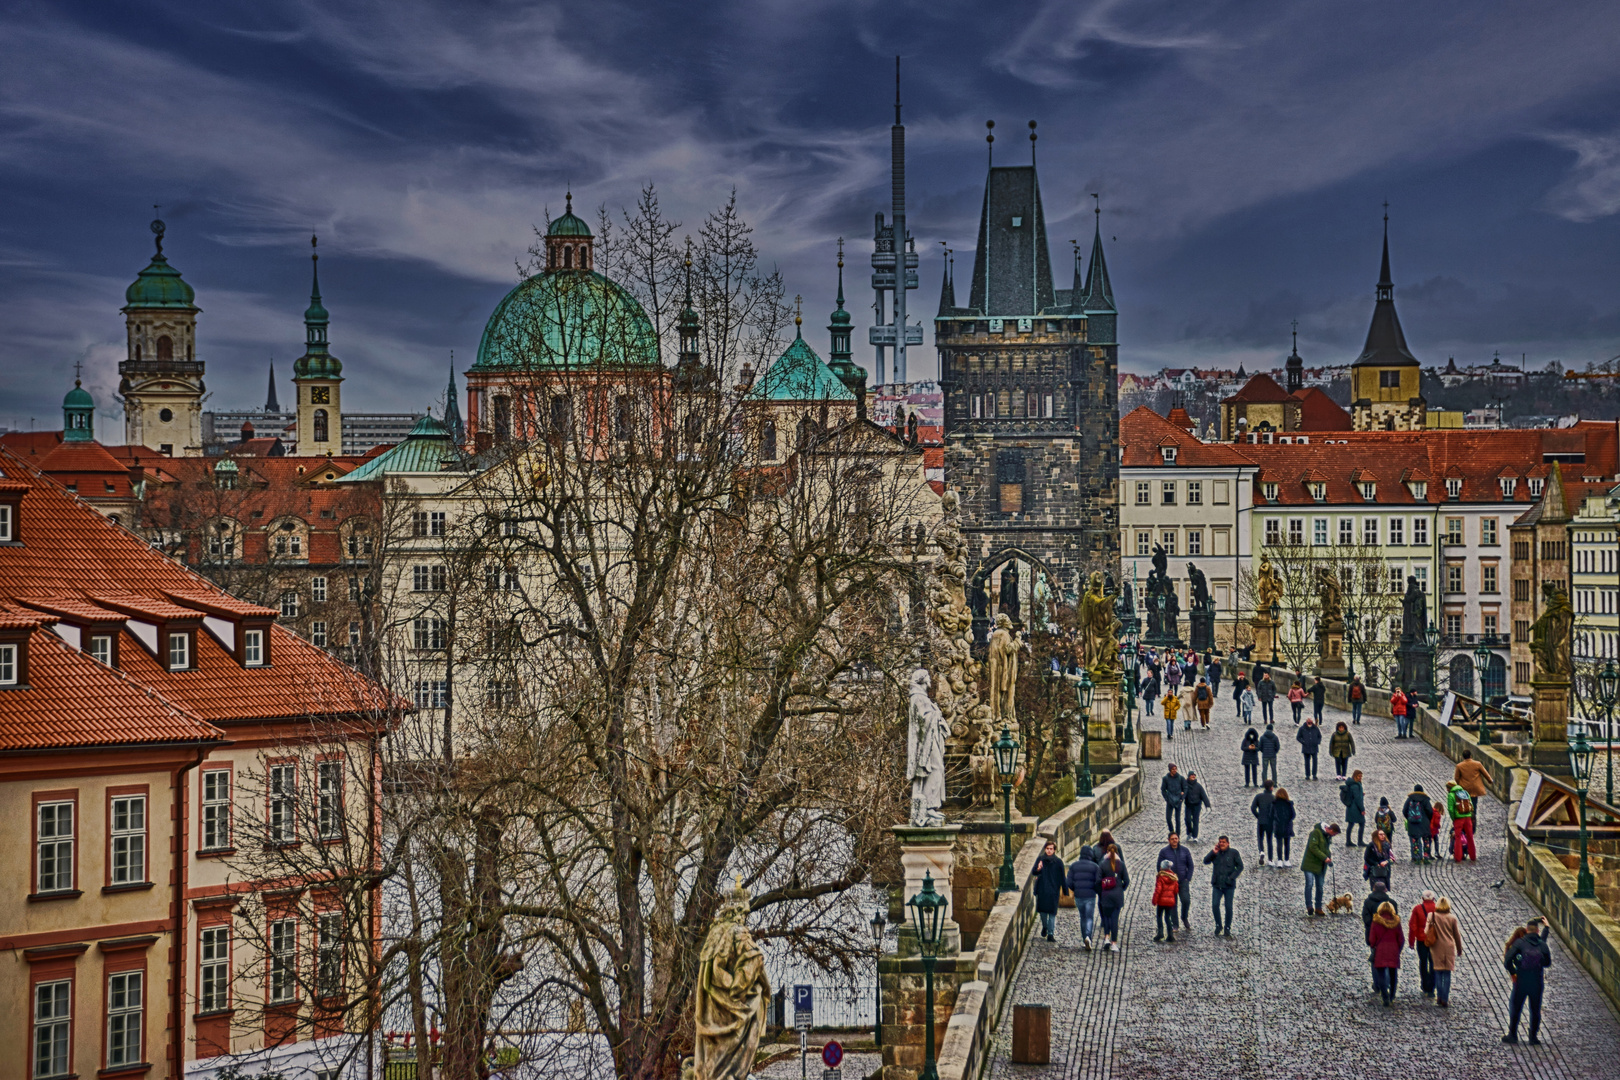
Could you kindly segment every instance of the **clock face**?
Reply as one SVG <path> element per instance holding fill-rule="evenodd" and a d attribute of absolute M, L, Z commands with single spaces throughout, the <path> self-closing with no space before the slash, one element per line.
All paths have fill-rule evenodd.
<path fill-rule="evenodd" d="M 330 404 L 330 387 L 311 387 L 311 402 L 314 404 Z"/>

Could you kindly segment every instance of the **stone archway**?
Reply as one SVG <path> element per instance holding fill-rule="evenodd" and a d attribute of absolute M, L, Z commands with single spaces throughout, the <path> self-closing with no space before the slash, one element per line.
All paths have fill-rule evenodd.
<path fill-rule="evenodd" d="M 989 635 L 997 614 L 1007 613 L 1016 626 L 1024 627 L 1037 618 L 1044 621 L 1046 613 L 1044 607 L 1059 596 L 1059 580 L 1044 561 L 1021 548 L 1008 547 L 999 550 L 979 563 L 968 580 L 967 597 L 973 616 L 973 639 L 975 652 L 988 648 Z"/>

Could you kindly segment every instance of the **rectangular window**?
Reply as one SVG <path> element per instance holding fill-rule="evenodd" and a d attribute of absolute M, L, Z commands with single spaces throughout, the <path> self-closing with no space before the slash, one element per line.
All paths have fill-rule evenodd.
<path fill-rule="evenodd" d="M 413 696 L 416 707 L 420 709 L 441 709 L 445 707 L 447 697 L 446 682 L 442 680 L 425 680 L 415 682 L 413 689 Z"/>
<path fill-rule="evenodd" d="M 437 618 L 418 618 L 413 621 L 413 647 L 418 650 L 443 650 L 446 646 L 446 625 L 444 620 Z"/>
<path fill-rule="evenodd" d="M 327 591 L 328 581 L 325 576 L 316 576 L 311 579 L 311 594 L 312 602 L 321 603 L 327 601 Z"/>
<path fill-rule="evenodd" d="M 428 516 L 429 522 L 428 532 L 431 537 L 442 537 L 446 535 L 446 516 L 444 512 L 430 512 Z"/>
<path fill-rule="evenodd" d="M 37 1080 L 55 1077 L 66 1077 L 69 1073 L 69 1051 L 71 1031 L 72 980 L 39 983 L 34 987 L 33 1004 L 33 1077 Z"/>
<path fill-rule="evenodd" d="M 1138 481 L 1135 485 L 1135 505 L 1142 506 L 1147 506 L 1151 505 L 1151 486 L 1150 482 L 1144 481 Z"/>
<path fill-rule="evenodd" d="M 1313 545 L 1318 546 L 1326 546 L 1329 541 L 1329 520 L 1325 518 L 1315 518 L 1313 522 Z"/>
<path fill-rule="evenodd" d="M 1192 506 L 1202 505 L 1202 485 L 1200 481 L 1187 481 L 1187 505 Z"/>
<path fill-rule="evenodd" d="M 1177 486 L 1175 481 L 1163 481 L 1161 485 L 1161 505 L 1170 506 L 1176 505 Z"/>
<path fill-rule="evenodd" d="M 45 893 L 69 891 L 74 888 L 75 866 L 75 825 L 76 807 L 73 801 L 41 802 L 36 808 L 36 851 L 37 893 Z"/>
<path fill-rule="evenodd" d="M 1396 517 L 1388 520 L 1388 541 L 1391 546 L 1402 546 L 1405 542 L 1404 518 Z"/>
<path fill-rule="evenodd" d="M 291 919 L 281 919 L 270 923 L 270 958 L 268 988 L 268 1000 L 274 1004 L 294 1000 L 296 993 L 296 970 L 297 922 Z"/>
<path fill-rule="evenodd" d="M 1414 566 L 1412 572 L 1412 576 L 1416 578 L 1419 590 L 1427 594 L 1428 588 L 1428 566 Z"/>
<path fill-rule="evenodd" d="M 1481 593 L 1494 594 L 1498 592 L 1498 567 L 1493 564 L 1483 564 L 1481 568 Z"/>
<path fill-rule="evenodd" d="M 1487 613 L 1482 615 L 1482 633 L 1488 637 L 1495 637 L 1498 633 L 1498 615 L 1493 613 Z"/>
<path fill-rule="evenodd" d="M 1292 545 L 1304 545 L 1304 518 L 1291 518 L 1288 522 L 1288 542 Z"/>
<path fill-rule="evenodd" d="M 1445 636 L 1449 639 L 1456 640 L 1461 638 L 1463 619 L 1462 614 L 1446 614 L 1445 619 Z"/>
<path fill-rule="evenodd" d="M 1168 555 L 1173 557 L 1176 553 L 1176 546 L 1177 532 L 1174 530 L 1166 530 L 1161 532 L 1161 543 Z"/>
<path fill-rule="evenodd" d="M 1413 546 L 1425 546 L 1429 543 L 1428 534 L 1428 518 L 1413 518 L 1411 532 Z"/>
<path fill-rule="evenodd" d="M 342 763 L 338 760 L 320 761 L 317 766 L 318 795 L 317 818 L 318 835 L 322 839 L 333 839 L 339 837 L 342 821 Z"/>
<path fill-rule="evenodd" d="M 1147 557 L 1151 555 L 1151 533 L 1146 531 L 1138 531 L 1136 534 L 1136 555 L 1140 557 Z"/>
<path fill-rule="evenodd" d="M 0 685 L 12 686 L 19 682 L 19 670 L 18 657 L 19 647 L 15 644 L 0 645 Z"/>
<path fill-rule="evenodd" d="M 172 671 L 188 670 L 191 666 L 190 647 L 190 636 L 187 632 L 168 634 L 168 668 Z"/>
<path fill-rule="evenodd" d="M 1373 517 L 1369 517 L 1362 520 L 1362 541 L 1364 545 L 1375 546 L 1379 545 L 1379 520 Z M 1400 534 L 1399 523 L 1401 519 L 1391 519 L 1390 526 L 1390 544 L 1398 544 Z"/>
<path fill-rule="evenodd" d="M 1191 529 L 1188 533 L 1187 555 L 1192 556 L 1199 556 L 1203 554 L 1203 534 L 1201 530 L 1195 529 Z"/>
<path fill-rule="evenodd" d="M 1354 545 L 1354 518 L 1340 518 L 1338 522 L 1338 544 L 1343 545 Z"/>
<path fill-rule="evenodd" d="M 89 638 L 88 651 L 91 658 L 106 666 L 112 666 L 112 650 L 113 640 L 110 635 L 94 635 Z"/>
<path fill-rule="evenodd" d="M 1446 519 L 1446 526 L 1444 543 L 1448 545 L 1460 545 L 1464 543 L 1463 532 L 1463 518 L 1451 517 Z"/>
<path fill-rule="evenodd" d="M 1397 370 L 1383 370 L 1379 372 L 1379 384 L 1381 389 L 1394 389 L 1398 390 L 1400 386 L 1400 372 Z"/>
<path fill-rule="evenodd" d="M 297 840 L 296 816 L 296 797 L 297 779 L 295 766 L 291 763 L 270 766 L 269 773 L 268 832 L 271 843 L 287 843 Z"/>
<path fill-rule="evenodd" d="M 111 799 L 110 818 L 110 882 L 115 885 L 146 882 L 146 798 L 142 796 L 122 796 Z"/>
<path fill-rule="evenodd" d="M 0 542 L 8 542 L 13 539 L 12 522 L 13 507 L 9 504 L 0 504 Z"/>
<path fill-rule="evenodd" d="M 1213 482 L 1213 500 L 1215 505 L 1228 505 L 1230 500 L 1229 491 L 1229 481 L 1225 480 L 1217 480 Z"/>
<path fill-rule="evenodd" d="M 1388 584 L 1390 593 L 1398 595 L 1405 592 L 1405 576 L 1404 567 L 1397 565 L 1393 565 L 1388 568 Z"/>
<path fill-rule="evenodd" d="M 219 850 L 231 847 L 232 825 L 232 807 L 231 798 L 232 776 L 229 770 L 213 769 L 202 772 L 201 789 L 201 846 L 203 850 Z"/>
<path fill-rule="evenodd" d="M 1464 592 L 1463 579 L 1463 567 L 1459 565 L 1447 565 L 1446 570 L 1446 592 L 1455 594 Z"/>
<path fill-rule="evenodd" d="M 142 1062 L 143 1002 L 144 973 L 136 971 L 108 975 L 107 1006 L 107 1036 L 106 1055 L 108 1069 Z"/>
<path fill-rule="evenodd" d="M 1281 535 L 1280 520 L 1272 518 L 1267 518 L 1264 525 L 1265 546 L 1278 546 L 1281 542 Z"/>
<path fill-rule="evenodd" d="M 495 707 L 515 705 L 517 698 L 515 684 L 507 682 L 493 681 L 486 684 L 486 704 Z"/>
<path fill-rule="evenodd" d="M 244 632 L 244 644 L 243 653 L 245 666 L 258 666 L 263 664 L 264 630 L 249 630 Z"/>
<path fill-rule="evenodd" d="M 1492 518 L 1482 518 L 1480 522 L 1480 529 L 1481 533 L 1480 540 L 1481 545 L 1498 545 L 1498 519 Z"/>
<path fill-rule="evenodd" d="M 349 644 L 352 648 L 361 646 L 361 624 L 357 621 L 350 621 L 348 632 Z"/>
<path fill-rule="evenodd" d="M 323 913 L 317 917 L 317 955 L 316 994 L 323 999 L 338 996 L 342 990 L 342 933 L 343 919 L 340 913 Z"/>
<path fill-rule="evenodd" d="M 348 579 L 348 599 L 352 602 L 358 602 L 361 598 L 360 578 L 356 576 L 350 576 Z"/>
<path fill-rule="evenodd" d="M 201 928 L 199 935 L 199 976 L 198 1011 L 206 1014 L 230 1008 L 230 930 L 229 925 Z"/>
<path fill-rule="evenodd" d="M 427 512 L 418 511 L 412 513 L 412 537 L 427 537 L 429 529 L 429 516 Z"/>
<path fill-rule="evenodd" d="M 292 589 L 282 590 L 279 599 L 279 605 L 280 615 L 284 618 L 296 618 L 299 611 L 299 597 L 297 591 Z"/>
<path fill-rule="evenodd" d="M 318 620 L 311 623 L 310 638 L 312 644 L 320 648 L 325 648 L 328 643 L 328 631 L 326 622 Z"/>
<path fill-rule="evenodd" d="M 1001 513 L 1021 513 L 1023 509 L 1023 500 L 1025 476 L 1025 465 L 1022 451 L 1010 449 L 997 452 L 995 460 L 996 474 L 999 496 L 998 505 Z"/>

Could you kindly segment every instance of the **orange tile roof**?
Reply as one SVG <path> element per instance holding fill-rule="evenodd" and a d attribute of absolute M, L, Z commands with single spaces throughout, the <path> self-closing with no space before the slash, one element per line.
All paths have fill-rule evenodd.
<path fill-rule="evenodd" d="M 1201 441 L 1182 428 L 1178 428 L 1148 407 L 1141 406 L 1133 410 L 1120 420 L 1120 444 L 1122 448 L 1122 465 L 1127 467 L 1162 466 L 1175 468 L 1198 467 L 1239 467 L 1253 464 L 1233 444 Z M 1177 458 L 1173 466 L 1166 466 L 1160 447 L 1174 445 L 1177 449 Z"/>
<path fill-rule="evenodd" d="M 1250 378 L 1237 392 L 1223 400 L 1221 404 L 1234 403 L 1280 403 L 1290 401 L 1293 397 L 1267 374 L 1259 373 Z"/>

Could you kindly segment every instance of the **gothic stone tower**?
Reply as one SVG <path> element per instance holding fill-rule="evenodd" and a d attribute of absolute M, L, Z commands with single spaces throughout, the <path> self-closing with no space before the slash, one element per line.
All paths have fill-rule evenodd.
<path fill-rule="evenodd" d="M 125 411 L 125 443 L 144 446 L 172 456 L 200 456 L 202 452 L 201 404 L 204 392 L 204 365 L 195 359 L 195 325 L 198 312 L 194 291 L 168 263 L 162 249 L 165 226 L 161 218 L 150 223 L 157 247 L 153 259 L 126 291 L 127 359 L 119 363 L 120 389 Z"/>
<path fill-rule="evenodd" d="M 1118 511 L 1117 317 L 1100 238 L 1100 215 L 1086 279 L 1076 252 L 1073 289 L 1055 291 L 1036 169 L 1031 167 L 991 167 L 987 180 L 968 306 L 956 307 L 954 281 L 947 276 L 935 325 L 944 403 L 947 482 L 960 490 L 975 585 L 982 589 L 995 567 L 1016 558 L 1046 567 L 1058 598 L 1079 596 L 1083 574 L 1094 568 L 1117 574 L 1119 555 Z M 975 601 L 976 622 L 984 629 L 990 613 L 982 596 Z"/>

